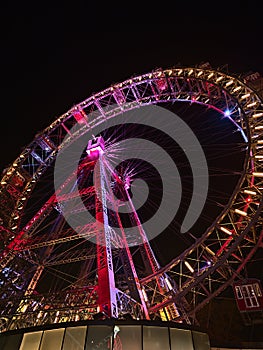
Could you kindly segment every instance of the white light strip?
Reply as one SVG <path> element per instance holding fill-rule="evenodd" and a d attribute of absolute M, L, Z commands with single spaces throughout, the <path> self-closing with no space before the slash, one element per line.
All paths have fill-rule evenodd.
<path fill-rule="evenodd" d="M 258 177 L 263 177 L 263 172 L 253 172 L 252 175 Z"/>
<path fill-rule="evenodd" d="M 239 86 L 235 88 L 234 87 L 233 92 L 234 92 L 238 91 L 243 87 Z"/>
<path fill-rule="evenodd" d="M 244 193 L 252 195 L 256 195 L 257 193 L 254 191 L 248 190 L 244 190 Z"/>
<path fill-rule="evenodd" d="M 247 216 L 247 213 L 238 209 L 235 209 L 235 213 L 239 214 L 243 216 Z"/>
<path fill-rule="evenodd" d="M 250 95 L 250 93 L 248 93 L 246 94 L 242 96 L 241 95 L 241 99 L 244 99 L 249 97 Z"/>
<path fill-rule="evenodd" d="M 144 289 L 142 289 L 142 293 L 145 301 L 146 301 L 147 303 L 148 299 L 147 295 Z"/>
<path fill-rule="evenodd" d="M 232 235 L 232 232 L 226 228 L 221 226 L 220 225 L 220 230 L 224 232 L 229 235 Z"/>
<path fill-rule="evenodd" d="M 184 261 L 184 262 L 186 266 L 189 270 L 192 274 L 194 271 L 194 270 L 190 264 L 186 261 Z"/>
<path fill-rule="evenodd" d="M 231 80 L 227 82 L 225 86 L 226 86 L 226 87 L 231 85 L 232 83 L 233 85 L 233 80 Z"/>
<path fill-rule="evenodd" d="M 206 251 L 210 253 L 210 254 L 214 256 L 215 254 L 209 247 L 205 246 Z"/>
<path fill-rule="evenodd" d="M 263 125 L 259 125 L 261 126 L 257 126 L 256 125 L 255 130 L 262 130 L 263 129 Z"/>
<path fill-rule="evenodd" d="M 249 104 L 248 103 L 247 107 L 252 107 L 256 105 L 257 103 L 258 102 L 253 102 Z"/>
<path fill-rule="evenodd" d="M 258 118 L 263 116 L 263 112 L 260 112 L 255 114 L 251 117 L 255 118 Z"/>
<path fill-rule="evenodd" d="M 172 290 L 173 289 L 171 283 L 167 277 L 165 277 L 165 280 L 169 290 Z"/>
<path fill-rule="evenodd" d="M 223 78 L 223 76 L 221 76 L 217 78 L 216 81 L 217 82 L 221 81 Z"/>

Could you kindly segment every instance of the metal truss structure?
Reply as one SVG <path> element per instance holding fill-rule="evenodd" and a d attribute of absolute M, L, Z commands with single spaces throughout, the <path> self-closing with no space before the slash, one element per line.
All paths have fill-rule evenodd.
<path fill-rule="evenodd" d="M 93 95 L 58 118 L 32 141 L 5 171 L 1 179 L 0 224 L 1 249 L 0 254 L 0 318 L 2 331 L 44 324 L 91 319 L 95 318 L 98 313 L 106 317 L 121 318 L 128 314 L 135 319 L 154 319 L 158 317 L 177 322 L 195 323 L 196 312 L 228 287 L 236 279 L 241 278 L 245 265 L 262 243 L 263 228 L 263 106 L 261 96 L 240 78 L 210 68 L 188 67 L 184 68 L 159 69 L 144 75 L 134 77 Z M 67 135 L 69 142 L 74 142 L 101 122 L 142 106 L 172 102 L 181 101 L 205 105 L 222 113 L 226 110 L 230 111 L 230 116 L 244 137 L 246 144 L 246 155 L 243 171 L 233 194 L 219 216 L 203 234 L 181 254 L 174 257 L 166 266 L 161 266 L 135 211 L 130 216 L 130 221 L 136 223 L 142 241 L 135 249 L 131 249 L 127 242 L 125 229 L 117 210 L 114 214 L 107 212 L 107 202 L 115 200 L 109 195 L 105 172 L 110 170 L 104 156 L 100 153 L 93 159 L 87 156 L 82 159 L 78 167 L 79 190 L 73 186 L 71 177 L 66 178 L 61 187 L 69 189 L 67 194 L 61 194 L 57 191 L 46 192 L 46 183 L 53 181 L 49 171 L 62 147 L 68 147 L 63 141 Z M 80 210 L 74 203 L 76 196 L 80 195 L 87 209 L 94 212 L 95 220 L 74 230 L 65 221 L 61 208 L 62 203 L 73 212 Z M 113 173 L 113 181 L 126 200 L 126 205 L 132 208 L 133 204 L 125 185 L 125 180 L 117 181 L 118 174 Z M 38 205 L 28 210 L 32 204 L 32 194 L 41 182 L 43 196 L 38 196 Z M 90 177 L 99 162 L 99 171 L 96 181 L 100 192 L 99 201 Z M 117 235 L 111 225 L 112 220 L 118 223 L 122 235 Z M 71 134 L 72 126 L 79 124 L 78 132 Z M 92 151 L 102 144 L 96 139 L 97 144 L 93 145 Z M 137 267 L 136 260 L 140 261 L 141 268 Z M 64 281 L 63 288 L 57 281 Z"/>

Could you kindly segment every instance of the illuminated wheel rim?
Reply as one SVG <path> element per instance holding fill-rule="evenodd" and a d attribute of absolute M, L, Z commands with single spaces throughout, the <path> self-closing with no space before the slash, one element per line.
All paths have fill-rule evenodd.
<path fill-rule="evenodd" d="M 247 262 L 261 244 L 263 233 L 262 227 L 263 157 L 263 110 L 262 101 L 256 92 L 239 79 L 218 71 L 191 67 L 189 68 L 176 68 L 156 71 L 132 78 L 93 95 L 56 119 L 50 126 L 36 136 L 33 142 L 25 148 L 19 156 L 6 171 L 1 180 L 1 198 L 12 198 L 8 202 L 2 201 L 3 206 L 8 207 L 8 213 L 3 207 L 3 220 L 1 230 L 6 246 L 20 231 L 20 219 L 27 202 L 36 184 L 55 159 L 65 135 L 73 125 L 81 121 L 80 111 L 84 111 L 86 115 L 94 115 L 94 119 L 85 120 L 77 135 L 72 135 L 72 141 L 85 134 L 87 126 L 93 128 L 104 120 L 113 118 L 121 113 L 143 106 L 172 101 L 185 101 L 210 106 L 221 111 L 235 109 L 235 121 L 247 140 L 247 154 L 242 175 L 228 204 L 216 220 L 196 242 L 154 274 L 144 277 L 140 282 L 146 288 L 159 275 L 166 273 L 175 281 L 178 288 L 176 295 L 165 299 L 156 306 L 151 304 L 149 310 L 152 314 L 173 303 L 180 303 L 185 297 L 188 301 L 186 312 L 188 317 L 194 316 L 206 303 L 227 288 L 239 275 Z M 10 255 L 2 256 L 1 263 L 2 268 L 6 266 L 10 260 Z M 204 255 L 209 263 L 205 269 L 201 268 Z M 20 184 L 20 192 L 13 186 L 15 178 Z M 182 321 L 187 317 L 183 314 L 175 320 Z M 28 227 L 28 235 L 33 227 L 32 222 Z M 27 226 L 22 231 L 27 233 Z"/>

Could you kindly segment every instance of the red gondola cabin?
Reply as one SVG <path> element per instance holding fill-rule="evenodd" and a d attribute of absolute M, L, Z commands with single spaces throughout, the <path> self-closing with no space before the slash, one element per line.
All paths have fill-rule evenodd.
<path fill-rule="evenodd" d="M 240 281 L 233 283 L 233 288 L 237 305 L 240 311 L 241 312 L 258 311 L 263 310 L 263 290 L 260 281 L 257 279 L 247 279 L 244 281 Z"/>

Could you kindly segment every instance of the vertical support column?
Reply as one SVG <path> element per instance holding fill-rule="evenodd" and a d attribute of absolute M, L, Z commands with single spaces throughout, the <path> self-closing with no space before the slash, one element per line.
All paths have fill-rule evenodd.
<path fill-rule="evenodd" d="M 142 226 L 136 210 L 134 206 L 127 188 L 125 186 L 126 195 L 128 199 L 129 204 L 132 210 L 133 219 L 134 219 L 139 232 L 142 239 L 143 244 L 147 257 L 148 261 L 149 261 L 152 272 L 153 273 L 157 272 L 157 271 L 160 267 L 158 262 L 150 245 L 148 239 Z M 157 282 L 159 285 L 159 282 L 157 278 Z"/>
<path fill-rule="evenodd" d="M 118 223 L 122 233 L 122 242 L 124 246 L 128 261 L 127 260 L 127 265 L 129 266 L 130 271 L 131 269 L 131 276 L 128 277 L 130 281 L 132 278 L 133 282 L 130 284 L 134 283 L 133 289 L 130 289 L 131 295 L 134 298 L 133 293 L 138 293 L 139 298 L 144 312 L 145 318 L 148 320 L 150 320 L 148 309 L 146 304 L 145 299 L 142 288 L 140 284 L 136 269 L 135 268 L 131 252 L 128 245 L 126 237 L 120 218 L 118 211 L 117 209 L 116 211 Z M 123 261 L 125 261 L 125 256 L 123 256 Z M 128 283 L 129 285 L 129 280 Z"/>
<path fill-rule="evenodd" d="M 125 268 L 126 277 L 129 290 L 129 296 L 137 301 L 141 304 L 144 315 L 146 319 L 150 320 L 150 318 L 147 305 L 145 300 L 144 291 L 141 286 L 133 260 L 131 252 L 127 241 L 125 232 L 122 223 L 119 213 L 118 206 L 115 198 L 112 192 L 110 192 L 109 200 L 112 204 L 114 208 L 116 216 L 117 221 L 121 232 L 121 243 L 122 249 L 119 250 L 119 255 L 121 259 L 122 263 Z M 105 181 L 108 188 L 110 185 L 109 179 L 106 176 Z M 111 168 L 108 162 L 104 158 L 104 163 L 110 170 Z M 121 188 L 123 192 L 123 196 L 125 195 L 126 191 L 124 184 Z M 118 181 L 120 177 L 113 172 L 112 174 Z"/>
<path fill-rule="evenodd" d="M 36 270 L 24 294 L 24 299 L 23 297 L 16 311 L 17 312 L 21 314 L 26 314 L 26 312 L 28 308 L 30 301 L 26 298 L 31 295 L 32 295 L 40 278 L 42 273 L 44 269 L 44 266 L 40 265 L 39 265 Z M 18 320 L 19 322 L 19 316 L 17 319 L 17 316 L 13 316 L 12 320 L 15 324 Z M 23 315 L 22 318 L 23 320 Z"/>
<path fill-rule="evenodd" d="M 44 267 L 43 265 L 39 265 L 36 270 L 35 273 L 30 282 L 25 293 L 25 296 L 30 295 L 33 293 L 39 280 L 44 269 Z"/>
<path fill-rule="evenodd" d="M 153 273 L 157 272 L 160 266 L 151 247 L 146 234 L 142 226 L 139 218 L 132 201 L 127 187 L 124 186 L 129 203 L 129 204 L 132 209 L 133 217 L 135 221 L 142 239 L 144 249 L 149 263 L 151 268 L 152 272 Z M 156 282 L 159 292 L 163 295 L 172 290 L 173 288 L 171 284 L 167 275 L 164 274 L 156 278 Z M 169 305 L 168 309 L 170 316 L 169 318 L 166 311 L 164 307 L 165 318 L 166 320 L 173 318 L 178 317 L 180 314 L 174 302 L 173 304 Z"/>
<path fill-rule="evenodd" d="M 104 313 L 109 317 L 117 318 L 118 316 L 116 292 L 111 247 L 111 233 L 108 221 L 107 202 L 105 184 L 105 174 L 102 156 L 101 153 L 97 161 L 98 163 L 95 170 L 96 191 L 98 192 L 96 195 L 96 217 L 98 229 L 97 238 L 97 259 L 98 281 L 98 301 L 100 312 Z"/>

